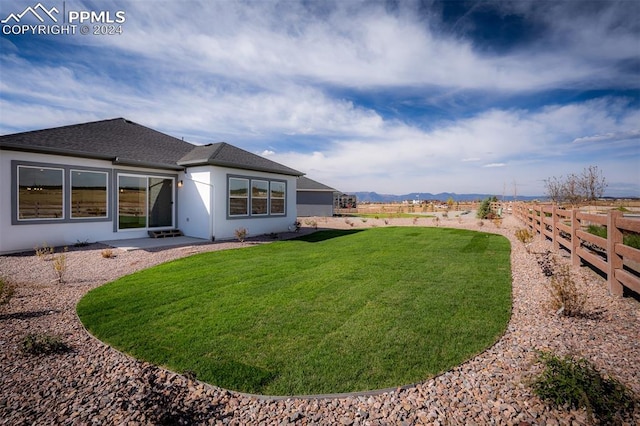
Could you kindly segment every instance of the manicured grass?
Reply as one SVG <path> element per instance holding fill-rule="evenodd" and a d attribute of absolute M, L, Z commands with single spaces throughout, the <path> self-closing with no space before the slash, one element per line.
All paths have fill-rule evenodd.
<path fill-rule="evenodd" d="M 141 271 L 90 291 L 76 307 L 81 320 L 95 336 L 134 356 L 179 371 L 193 370 L 199 379 L 228 389 L 272 395 L 292 395 L 349 392 L 393 387 L 421 381 L 458 364 L 491 345 L 504 332 L 511 310 L 510 244 L 504 236 L 442 228 L 392 227 L 318 232 L 302 238 L 246 248 L 199 254 Z"/>

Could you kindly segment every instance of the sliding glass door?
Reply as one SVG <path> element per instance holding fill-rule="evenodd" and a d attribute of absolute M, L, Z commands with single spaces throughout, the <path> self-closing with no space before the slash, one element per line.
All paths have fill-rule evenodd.
<path fill-rule="evenodd" d="M 118 179 L 118 230 L 150 228 L 173 227 L 174 208 L 174 178 L 119 174 Z"/>

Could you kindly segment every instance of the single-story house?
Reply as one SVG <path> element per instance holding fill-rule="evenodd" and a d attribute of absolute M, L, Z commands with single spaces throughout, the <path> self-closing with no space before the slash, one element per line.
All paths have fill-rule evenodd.
<path fill-rule="evenodd" d="M 297 219 L 296 200 L 296 181 L 303 173 L 224 142 L 205 145 L 195 145 L 122 118 L 113 119 L 0 136 L 0 229 L 0 254 L 31 249 L 46 243 L 51 246 L 87 242 L 148 237 L 149 232 L 178 229 L 185 235 L 209 240 L 234 238 L 236 229 L 245 228 L 250 236 L 287 231 Z"/>
<path fill-rule="evenodd" d="M 299 217 L 309 217 L 313 216 L 328 217 L 332 217 L 334 213 L 334 193 L 340 192 L 321 183 L 308 178 L 302 175 L 297 181 L 297 212 Z"/>

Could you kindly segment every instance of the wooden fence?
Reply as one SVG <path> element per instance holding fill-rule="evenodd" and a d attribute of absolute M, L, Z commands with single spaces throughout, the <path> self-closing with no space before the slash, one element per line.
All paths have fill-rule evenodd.
<path fill-rule="evenodd" d="M 605 214 L 591 214 L 574 209 L 570 210 L 562 209 L 554 205 L 517 203 L 513 207 L 513 214 L 525 223 L 528 229 L 551 240 L 555 252 L 563 248 L 570 252 L 572 264 L 578 266 L 585 262 L 597 269 L 607 276 L 609 291 L 612 295 L 622 295 L 624 286 L 640 294 L 640 250 L 624 244 L 623 238 L 624 234 L 640 234 L 640 217 L 626 217 L 620 210 L 610 210 Z M 607 238 L 600 237 L 586 231 L 589 225 L 597 225 L 605 227 L 607 231 Z"/>

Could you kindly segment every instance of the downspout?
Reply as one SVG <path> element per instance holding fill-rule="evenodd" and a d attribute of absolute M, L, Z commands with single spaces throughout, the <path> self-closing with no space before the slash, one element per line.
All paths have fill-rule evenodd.
<path fill-rule="evenodd" d="M 215 186 L 214 184 L 210 184 L 210 200 L 211 198 L 210 205 L 211 229 L 211 241 L 215 241 L 215 223 L 216 219 L 215 204 Z"/>

